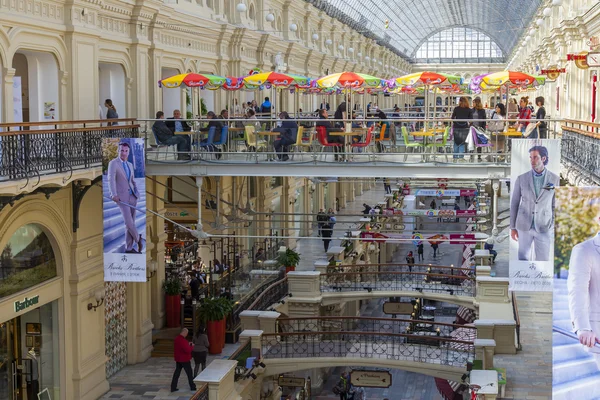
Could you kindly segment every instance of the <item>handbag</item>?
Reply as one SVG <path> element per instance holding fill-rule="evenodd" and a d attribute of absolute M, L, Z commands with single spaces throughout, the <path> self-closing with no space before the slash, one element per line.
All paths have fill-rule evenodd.
<path fill-rule="evenodd" d="M 529 137 L 531 134 L 536 128 L 536 124 L 534 123 L 529 123 L 526 127 L 524 132 L 523 135 L 525 137 Z"/>

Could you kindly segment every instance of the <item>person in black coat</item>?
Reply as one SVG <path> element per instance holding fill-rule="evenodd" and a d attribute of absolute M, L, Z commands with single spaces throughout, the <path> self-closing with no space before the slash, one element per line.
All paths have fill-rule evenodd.
<path fill-rule="evenodd" d="M 539 107 L 536 113 L 536 121 L 537 119 L 536 125 L 538 132 L 538 137 L 541 139 L 547 139 L 547 124 L 544 120 L 546 116 L 546 111 L 544 107 L 545 99 L 541 95 L 535 99 L 537 107 Z"/>
<path fill-rule="evenodd" d="M 424 251 L 424 247 L 422 242 L 417 245 L 417 252 L 419 261 L 423 261 L 424 259 L 423 253 Z"/>
<path fill-rule="evenodd" d="M 455 154 L 458 153 L 466 153 L 466 140 L 470 130 L 468 121 L 453 121 L 454 154 L 453 159 L 464 159 L 464 156 Z M 459 104 L 453 111 L 451 118 L 454 120 L 468 120 L 472 119 L 472 112 L 470 108 L 468 99 L 462 95 L 459 100 Z"/>
<path fill-rule="evenodd" d="M 342 128 L 333 127 L 330 121 L 328 121 L 328 114 L 327 110 L 321 109 L 319 112 L 319 119 L 316 123 L 316 126 L 322 126 L 326 128 L 327 134 L 327 141 L 330 143 L 335 143 L 344 144 L 344 136 L 330 135 L 331 132 L 343 132 Z M 333 148 L 337 152 L 341 152 L 342 149 L 340 145 Z M 338 156 L 336 153 L 335 158 L 337 162 Z"/>
<path fill-rule="evenodd" d="M 160 110 L 156 114 L 157 121 L 152 125 L 152 131 L 156 139 L 158 145 L 177 145 L 178 159 L 188 159 L 190 158 L 189 154 L 184 154 L 190 151 L 191 146 L 190 143 L 190 139 L 188 135 L 174 135 L 173 131 L 170 130 L 166 124 L 164 118 L 164 113 Z"/>
<path fill-rule="evenodd" d="M 298 126 L 296 122 L 292 120 L 287 112 L 283 111 L 279 114 L 279 118 L 283 121 L 281 127 L 277 127 L 272 131 L 281 132 L 281 134 L 278 139 L 274 141 L 274 148 L 277 153 L 278 159 L 282 161 L 287 161 L 289 158 L 288 154 L 289 150 L 289 146 L 296 142 L 296 137 L 298 130 Z"/>
<path fill-rule="evenodd" d="M 325 223 L 322 228 L 321 232 L 325 252 L 327 252 L 330 244 L 333 231 L 333 224 L 331 223 Z"/>
<path fill-rule="evenodd" d="M 191 127 L 189 125 L 186 121 L 177 121 L 181 119 L 181 114 L 180 110 L 173 110 L 173 117 L 167 119 L 166 122 L 167 127 L 173 132 L 187 132 L 191 131 Z"/>

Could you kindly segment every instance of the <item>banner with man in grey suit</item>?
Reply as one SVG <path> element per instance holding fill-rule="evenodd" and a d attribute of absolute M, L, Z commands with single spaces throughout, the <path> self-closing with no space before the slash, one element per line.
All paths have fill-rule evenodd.
<path fill-rule="evenodd" d="M 548 139 L 519 139 L 512 141 L 510 199 L 510 244 L 509 267 L 510 289 L 522 291 L 552 291 L 554 228 L 555 188 L 560 185 L 560 140 Z"/>
<path fill-rule="evenodd" d="M 105 281 L 115 281 L 146 282 L 146 256 L 145 252 L 146 232 L 145 178 L 144 151 L 143 139 L 103 139 L 102 147 L 103 153 L 103 182 L 104 260 Z"/>

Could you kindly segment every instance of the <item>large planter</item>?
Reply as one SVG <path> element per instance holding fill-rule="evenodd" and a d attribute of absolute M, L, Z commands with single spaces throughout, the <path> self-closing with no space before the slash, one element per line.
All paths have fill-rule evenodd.
<path fill-rule="evenodd" d="M 295 268 L 297 267 L 293 266 L 287 266 L 285 267 L 286 275 L 288 272 L 295 271 Z"/>
<path fill-rule="evenodd" d="M 221 348 L 223 349 L 225 345 L 226 331 L 226 318 L 224 318 L 220 321 L 219 321 L 222 334 L 221 338 L 220 336 L 221 344 Z"/>
<path fill-rule="evenodd" d="M 181 323 L 181 294 L 175 295 L 165 295 L 165 302 L 166 322 L 166 327 L 171 328 L 179 327 Z"/>
<path fill-rule="evenodd" d="M 209 353 L 214 355 L 215 354 L 221 354 L 224 345 L 225 333 L 225 327 L 224 320 L 219 321 L 207 321 L 207 334 L 209 342 Z"/>

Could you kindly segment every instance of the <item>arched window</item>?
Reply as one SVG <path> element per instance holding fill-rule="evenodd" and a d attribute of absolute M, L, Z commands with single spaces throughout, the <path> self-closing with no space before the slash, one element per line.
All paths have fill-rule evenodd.
<path fill-rule="evenodd" d="M 250 4 L 249 11 L 248 15 L 250 20 L 254 21 L 255 17 L 255 8 L 253 4 Z"/>
<path fill-rule="evenodd" d="M 428 38 L 417 50 L 415 56 L 416 63 L 471 63 L 494 62 L 503 62 L 504 60 L 502 52 L 498 45 L 488 36 L 483 33 L 473 29 L 462 27 L 456 27 L 436 33 Z"/>
<path fill-rule="evenodd" d="M 0 298 L 16 293 L 57 276 L 56 260 L 52 246 L 47 236 L 38 224 L 27 224 L 16 230 L 0 254 Z"/>

